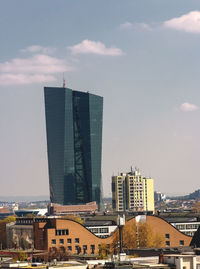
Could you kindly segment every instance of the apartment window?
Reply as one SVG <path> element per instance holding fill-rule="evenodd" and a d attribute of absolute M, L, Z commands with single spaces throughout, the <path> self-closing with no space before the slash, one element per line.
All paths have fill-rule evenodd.
<path fill-rule="evenodd" d="M 70 251 L 72 251 L 72 246 L 68 246 L 67 249 Z"/>
<path fill-rule="evenodd" d="M 67 241 L 68 244 L 71 244 L 72 242 L 71 238 L 68 238 Z"/>
<path fill-rule="evenodd" d="M 79 243 L 79 238 L 75 238 L 75 243 Z"/>
<path fill-rule="evenodd" d="M 180 246 L 184 246 L 184 240 L 180 240 Z"/>
<path fill-rule="evenodd" d="M 170 234 L 165 234 L 165 238 L 168 239 L 170 238 Z"/>
<path fill-rule="evenodd" d="M 170 246 L 170 241 L 166 241 L 166 246 Z"/>
<path fill-rule="evenodd" d="M 51 242 L 54 246 L 56 243 L 56 239 L 52 239 L 52 242 Z"/>
<path fill-rule="evenodd" d="M 61 239 L 59 240 L 60 244 L 64 244 L 64 239 Z"/>

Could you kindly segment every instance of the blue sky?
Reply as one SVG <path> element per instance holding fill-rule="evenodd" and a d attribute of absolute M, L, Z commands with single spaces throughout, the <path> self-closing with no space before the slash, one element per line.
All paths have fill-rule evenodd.
<path fill-rule="evenodd" d="M 130 166 L 138 166 L 144 176 L 152 176 L 155 180 L 155 189 L 167 193 L 187 193 L 199 188 L 199 175 L 200 129 L 199 125 L 200 111 L 199 73 L 200 67 L 199 47 L 200 43 L 200 2 L 192 0 L 116 0 L 78 0 L 45 0 L 13 1 L 7 0 L 0 3 L 0 100 L 0 146 L 1 150 L 0 161 L 0 178 L 1 182 L 0 195 L 48 195 L 48 178 L 43 90 L 43 86 L 62 86 L 62 74 L 65 73 L 66 86 L 76 90 L 89 91 L 104 97 L 103 156 L 102 176 L 105 196 L 111 196 L 111 175 L 130 170 Z"/>

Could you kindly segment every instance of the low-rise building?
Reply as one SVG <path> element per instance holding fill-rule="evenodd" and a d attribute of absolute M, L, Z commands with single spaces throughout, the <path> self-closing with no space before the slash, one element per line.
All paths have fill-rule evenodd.
<path fill-rule="evenodd" d="M 44 221 L 38 222 L 34 222 L 34 241 L 36 249 L 52 251 L 52 250 L 61 251 L 65 250 L 74 253 L 81 254 L 79 253 L 88 254 L 98 254 L 100 248 L 102 244 L 107 245 L 112 244 L 112 237 L 104 238 L 100 238 L 95 235 L 83 226 L 83 225 L 72 220 L 59 218 L 49 218 Z"/>
<path fill-rule="evenodd" d="M 197 264 L 196 255 L 186 255 L 188 254 L 180 255 L 174 254 L 170 254 L 168 255 L 164 255 L 163 259 L 163 263 L 166 264 L 173 266 L 177 269 L 197 269 Z M 198 269 L 199 267 L 199 262 L 198 264 Z"/>
<path fill-rule="evenodd" d="M 61 205 L 53 203 L 50 203 L 48 206 L 48 214 L 51 215 L 65 215 L 74 214 L 78 215 L 85 214 L 92 214 L 98 211 L 98 207 L 96 202 L 89 202 L 89 203 L 78 205 Z"/>

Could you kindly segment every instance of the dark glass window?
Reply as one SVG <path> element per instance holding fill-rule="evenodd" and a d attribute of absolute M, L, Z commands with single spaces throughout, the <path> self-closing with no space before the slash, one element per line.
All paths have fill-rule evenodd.
<path fill-rule="evenodd" d="M 87 245 L 83 245 L 83 251 L 85 255 L 87 252 Z"/>
<path fill-rule="evenodd" d="M 56 239 L 52 239 L 52 244 L 56 244 Z"/>
<path fill-rule="evenodd" d="M 91 250 L 91 254 L 94 254 L 95 246 L 96 245 L 92 245 L 90 246 Z"/>
<path fill-rule="evenodd" d="M 81 247 L 79 246 L 75 246 L 75 248 L 77 252 L 77 254 L 80 254 L 81 252 Z"/>
<path fill-rule="evenodd" d="M 68 235 L 69 233 L 68 229 L 57 229 L 56 231 L 56 235 Z"/>
<path fill-rule="evenodd" d="M 165 234 L 165 238 L 168 239 L 170 238 L 170 234 Z"/>
<path fill-rule="evenodd" d="M 64 244 L 64 239 L 61 239 L 59 240 L 60 244 Z"/>
<path fill-rule="evenodd" d="M 79 243 L 79 238 L 75 238 L 75 243 Z"/>
<path fill-rule="evenodd" d="M 71 244 L 72 242 L 71 238 L 68 238 L 67 241 L 68 244 Z"/>

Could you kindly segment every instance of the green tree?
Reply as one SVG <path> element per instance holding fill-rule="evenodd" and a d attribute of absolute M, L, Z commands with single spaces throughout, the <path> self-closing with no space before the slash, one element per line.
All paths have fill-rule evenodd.
<path fill-rule="evenodd" d="M 5 223 L 9 223 L 17 221 L 16 220 L 16 216 L 14 215 L 10 216 L 9 216 L 3 220 Z"/>

